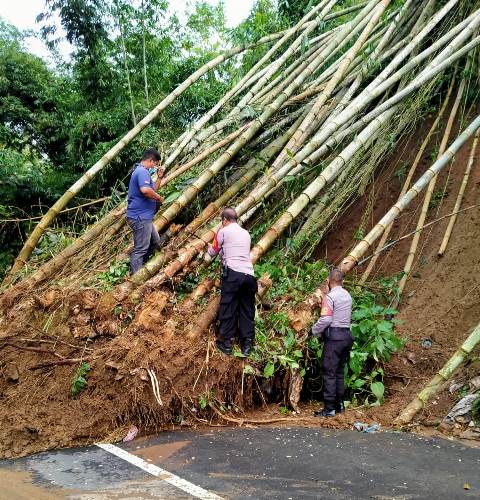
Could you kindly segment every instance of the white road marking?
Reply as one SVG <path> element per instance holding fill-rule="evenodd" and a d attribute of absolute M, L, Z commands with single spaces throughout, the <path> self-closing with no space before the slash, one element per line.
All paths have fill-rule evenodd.
<path fill-rule="evenodd" d="M 153 464 L 147 462 L 138 456 L 134 455 L 123 449 L 111 444 L 98 443 L 97 446 L 106 451 L 136 466 L 154 476 L 197 498 L 204 500 L 223 500 L 221 497 L 189 482 L 176 475 L 169 472 Z"/>

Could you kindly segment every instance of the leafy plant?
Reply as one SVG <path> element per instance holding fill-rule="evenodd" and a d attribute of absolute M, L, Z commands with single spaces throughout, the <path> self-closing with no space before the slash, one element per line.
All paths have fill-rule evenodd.
<path fill-rule="evenodd" d="M 256 344 L 250 355 L 251 360 L 263 364 L 263 377 L 270 378 L 274 375 L 276 371 L 284 369 L 301 369 L 302 377 L 304 372 L 300 365 L 303 357 L 303 353 L 297 339 L 294 331 L 290 328 L 288 315 L 283 312 L 272 312 L 264 318 L 256 317 Z"/>
<path fill-rule="evenodd" d="M 280 406 L 279 409 L 279 413 L 283 415 L 287 415 L 289 414 L 289 410 L 288 408 L 284 406 Z"/>
<path fill-rule="evenodd" d="M 107 271 L 98 274 L 98 278 L 102 285 L 105 290 L 110 290 L 117 284 L 122 282 L 129 271 L 129 265 L 128 261 L 118 261 L 114 260 L 110 265 Z"/>
<path fill-rule="evenodd" d="M 88 362 L 83 362 L 78 368 L 76 372 L 74 377 L 71 382 L 71 394 L 74 399 L 81 391 L 82 391 L 86 388 L 87 384 L 87 375 L 91 368 Z"/>
<path fill-rule="evenodd" d="M 376 304 L 375 296 L 370 292 L 354 295 L 354 307 L 352 315 L 352 334 L 354 338 L 354 344 L 350 356 L 346 377 L 346 385 L 352 392 L 353 397 L 362 396 L 368 400 L 372 394 L 375 398 L 374 403 L 379 404 L 383 401 L 384 393 L 383 377 L 384 373 L 382 364 L 388 361 L 392 353 L 397 351 L 405 344 L 394 332 L 395 319 L 391 319 L 398 311 Z"/>

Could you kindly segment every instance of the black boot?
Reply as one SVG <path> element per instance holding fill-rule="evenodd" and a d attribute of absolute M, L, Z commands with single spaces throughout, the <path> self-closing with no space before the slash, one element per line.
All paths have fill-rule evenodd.
<path fill-rule="evenodd" d="M 232 348 L 217 340 L 216 343 L 216 348 L 221 352 L 226 355 L 231 355 L 232 353 Z"/>
<path fill-rule="evenodd" d="M 335 408 L 335 403 L 332 401 L 325 401 L 325 405 L 323 409 L 323 410 L 318 411 L 314 412 L 314 416 L 323 417 L 335 417 L 336 413 Z"/>
<path fill-rule="evenodd" d="M 336 415 L 336 411 L 333 409 L 329 410 L 325 408 L 326 409 L 324 409 L 320 411 L 316 411 L 314 412 L 314 416 L 319 417 L 335 417 Z"/>
<path fill-rule="evenodd" d="M 335 404 L 335 410 L 336 414 L 344 413 L 345 409 L 343 401 L 338 402 L 338 400 Z"/>
<path fill-rule="evenodd" d="M 243 356 L 247 357 L 249 354 L 253 343 L 251 339 L 246 339 L 241 342 L 241 352 Z"/>

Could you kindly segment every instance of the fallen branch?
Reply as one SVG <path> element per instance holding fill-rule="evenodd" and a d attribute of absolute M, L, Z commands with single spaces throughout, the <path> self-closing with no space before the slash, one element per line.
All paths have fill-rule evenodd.
<path fill-rule="evenodd" d="M 19 346 L 15 344 L 9 343 L 8 342 L 3 345 L 7 346 L 22 350 L 39 353 L 44 354 L 48 354 L 56 356 L 62 359 L 66 359 L 64 357 L 59 354 L 55 352 L 44 349 L 32 347 L 23 346 Z"/>
<path fill-rule="evenodd" d="M 19 338 L 18 341 L 28 342 L 43 343 L 55 344 L 60 343 L 70 347 L 78 349 L 82 349 L 86 351 L 93 351 L 93 349 L 82 346 L 74 345 L 59 339 L 53 340 L 40 339 L 30 338 Z"/>

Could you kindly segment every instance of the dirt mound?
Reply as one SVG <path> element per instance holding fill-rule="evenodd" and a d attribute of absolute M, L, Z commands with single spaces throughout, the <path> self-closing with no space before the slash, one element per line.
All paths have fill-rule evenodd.
<path fill-rule="evenodd" d="M 108 319 L 100 307 L 90 309 L 92 291 L 63 300 L 62 307 L 69 319 L 62 318 L 65 328 L 52 320 L 50 325 L 56 336 L 50 337 L 38 328 L 26 328 L 26 324 L 42 325 L 48 312 L 39 313 L 32 300 L 28 315 L 23 303 L 24 320 L 20 328 L 8 328 L 8 337 L 4 330 L 0 344 L 2 355 L 0 385 L 1 404 L 0 455 L 6 457 L 23 455 L 51 448 L 84 444 L 105 439 L 113 440 L 123 437 L 133 423 L 143 430 L 155 431 L 168 424 L 189 425 L 206 422 L 198 412 L 198 399 L 202 398 L 222 404 L 248 404 L 248 391 L 243 392 L 237 388 L 241 383 L 242 363 L 214 352 L 211 341 L 184 336 L 185 328 L 192 323 L 192 318 L 181 314 L 174 309 L 172 298 L 167 291 L 156 292 L 146 299 L 145 306 L 136 311 L 118 311 Z M 86 388 L 74 399 L 71 394 L 72 381 L 81 362 L 89 363 Z M 106 322 L 114 324 L 107 335 L 100 333 L 95 326 Z M 160 403 L 154 396 L 150 371 L 155 374 Z M 78 335 L 78 324 L 88 328 L 89 334 Z M 173 315 L 182 318 L 178 325 L 173 324 Z M 73 316 L 79 324 L 70 321 Z"/>

